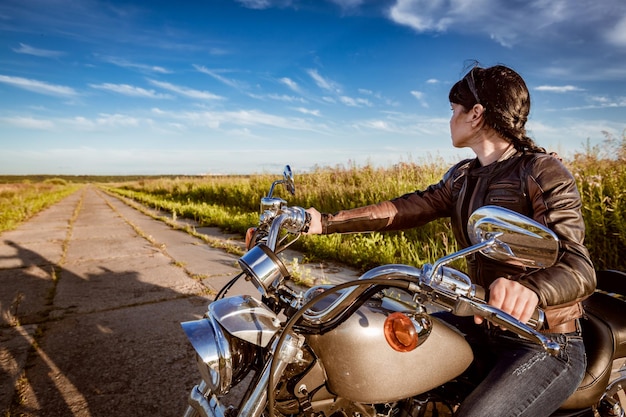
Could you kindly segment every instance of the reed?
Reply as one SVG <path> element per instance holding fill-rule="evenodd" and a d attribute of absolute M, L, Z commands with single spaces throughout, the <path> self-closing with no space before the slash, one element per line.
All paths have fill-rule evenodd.
<path fill-rule="evenodd" d="M 150 207 L 169 212 L 173 216 L 193 219 L 203 226 L 217 226 L 226 231 L 244 234 L 248 227 L 257 225 L 260 198 L 266 195 L 272 182 L 281 177 L 277 173 L 242 176 L 176 177 L 133 178 L 131 182 L 117 177 L 102 187 Z M 601 145 L 589 146 L 565 162 L 575 177 L 581 194 L 583 215 L 586 225 L 586 245 L 597 269 L 613 269 L 626 270 L 626 193 L 626 135 L 619 140 L 608 135 Z M 402 162 L 388 168 L 350 164 L 331 167 L 318 167 L 307 173 L 296 173 L 296 196 L 291 196 L 281 187 L 276 188 L 275 195 L 284 198 L 290 206 L 315 207 L 324 213 L 375 203 L 426 187 L 439 181 L 450 165 L 442 160 L 436 159 L 416 162 Z M 442 219 L 419 228 L 397 232 L 319 236 L 304 236 L 296 246 L 306 252 L 308 259 L 336 260 L 364 270 L 381 264 L 400 263 L 419 266 L 429 263 L 458 249 L 448 220 Z M 48 177 L 34 182 L 25 177 L 16 182 L 11 176 L 11 181 L 0 181 L 0 232 L 11 229 L 40 211 L 69 195 L 81 186 L 70 179 Z"/>
<path fill-rule="evenodd" d="M 611 161 L 606 161 L 602 164 L 594 164 L 580 163 L 574 166 L 573 172 L 576 178 L 582 199 L 582 209 L 586 227 L 586 245 L 590 252 L 591 257 L 597 269 L 613 269 L 626 270 L 626 261 L 624 257 L 626 253 L 626 167 L 623 162 Z"/>
<path fill-rule="evenodd" d="M 129 182 L 110 190 L 155 208 L 168 211 L 174 215 L 194 219 L 202 225 L 220 227 L 228 231 L 244 234 L 246 229 L 257 223 L 260 197 L 266 195 L 272 182 L 281 176 L 273 175 L 187 177 L 167 178 Z M 389 168 L 380 168 L 369 165 L 359 166 L 351 164 L 332 167 L 319 167 L 310 172 L 296 175 L 296 196 L 288 195 L 282 187 L 276 187 L 275 195 L 286 199 L 289 205 L 315 207 L 324 213 L 371 204 L 423 188 L 439 181 L 450 165 L 441 160 L 400 163 Z M 588 148 L 566 163 L 576 178 L 582 199 L 582 209 L 587 229 L 586 244 L 597 269 L 615 269 L 626 270 L 626 223 L 626 167 L 618 151 L 603 155 L 595 148 Z M 298 248 L 306 252 L 309 259 L 328 259 L 337 260 L 363 270 L 386 263 L 400 263 L 419 266 L 457 250 L 449 220 L 442 219 L 419 228 L 398 232 L 318 236 L 306 236 L 298 242 Z"/>

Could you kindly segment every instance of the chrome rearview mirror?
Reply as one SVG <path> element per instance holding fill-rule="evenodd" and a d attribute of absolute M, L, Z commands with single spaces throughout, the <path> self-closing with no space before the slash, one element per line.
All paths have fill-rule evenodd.
<path fill-rule="evenodd" d="M 474 245 L 496 237 L 496 243 L 487 248 L 480 250 L 484 255 L 492 259 L 518 266 L 536 268 L 545 268 L 554 264 L 558 258 L 559 240 L 555 233 L 545 226 L 514 211 L 498 206 L 483 206 L 475 211 L 469 218 L 467 229 L 470 240 Z"/>
<path fill-rule="evenodd" d="M 261 201 L 260 212 L 263 213 L 269 211 L 275 214 L 284 205 L 288 203 L 281 198 L 272 196 L 276 185 L 282 184 L 291 195 L 295 195 L 295 185 L 293 173 L 289 165 L 285 165 L 283 173 L 283 179 L 281 180 L 274 181 L 271 185 L 267 196 L 262 198 Z"/>
<path fill-rule="evenodd" d="M 290 166 L 286 165 L 284 168 L 283 175 L 283 181 L 284 185 L 287 190 L 291 195 L 295 195 L 295 186 L 293 173 Z"/>

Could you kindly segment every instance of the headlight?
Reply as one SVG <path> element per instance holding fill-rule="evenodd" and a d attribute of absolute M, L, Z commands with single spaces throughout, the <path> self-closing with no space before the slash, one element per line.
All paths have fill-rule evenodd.
<path fill-rule="evenodd" d="M 253 362 L 246 353 L 246 348 L 239 340 L 230 338 L 216 321 L 210 317 L 199 320 L 180 323 L 197 354 L 197 364 L 202 377 L 214 394 L 219 395 L 227 393 L 233 384 L 237 382 L 249 369 Z"/>

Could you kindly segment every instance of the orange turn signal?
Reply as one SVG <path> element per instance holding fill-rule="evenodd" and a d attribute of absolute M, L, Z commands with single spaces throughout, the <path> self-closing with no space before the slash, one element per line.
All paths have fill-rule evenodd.
<path fill-rule="evenodd" d="M 395 350 L 399 352 L 409 352 L 416 348 L 418 344 L 418 332 L 412 320 L 405 314 L 398 312 L 394 312 L 387 317 L 384 323 L 384 335 L 389 345 Z"/>

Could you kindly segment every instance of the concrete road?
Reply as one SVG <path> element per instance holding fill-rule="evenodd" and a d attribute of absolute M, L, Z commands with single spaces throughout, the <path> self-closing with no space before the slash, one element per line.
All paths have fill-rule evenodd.
<path fill-rule="evenodd" d="M 0 235 L 0 413 L 12 416 L 179 416 L 185 410 L 188 390 L 199 380 L 192 349 L 180 327 L 179 322 L 200 318 L 217 290 L 239 272 L 236 256 L 210 247 L 202 241 L 143 214 L 93 187 L 87 187 L 38 215 L 17 229 Z M 232 292 L 251 292 L 256 290 L 241 279 L 239 285 Z M 356 277 L 356 273 L 348 271 L 348 277 Z"/>

